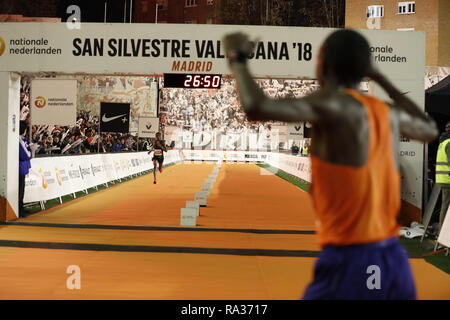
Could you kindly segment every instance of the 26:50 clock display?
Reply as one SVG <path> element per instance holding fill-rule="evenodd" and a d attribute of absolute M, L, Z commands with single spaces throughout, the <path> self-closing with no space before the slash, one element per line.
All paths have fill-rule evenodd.
<path fill-rule="evenodd" d="M 217 74 L 164 74 L 164 87 L 171 88 L 205 88 L 220 89 L 221 85 L 221 80 L 222 76 Z"/>
<path fill-rule="evenodd" d="M 184 82 L 184 86 L 187 87 L 192 87 L 196 88 L 200 87 L 211 88 L 216 88 L 220 87 L 220 83 L 221 77 L 220 75 L 194 75 L 188 74 L 186 75 L 186 79 Z"/>

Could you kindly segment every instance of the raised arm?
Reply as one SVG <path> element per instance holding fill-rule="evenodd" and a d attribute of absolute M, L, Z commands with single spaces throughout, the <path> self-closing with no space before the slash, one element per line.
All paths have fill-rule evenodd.
<path fill-rule="evenodd" d="M 439 134 L 435 121 L 427 116 L 413 101 L 404 94 L 401 93 L 388 79 L 376 70 L 370 70 L 372 71 L 367 75 L 380 85 L 388 94 L 393 101 L 392 110 L 398 114 L 397 118 L 399 122 L 400 133 L 405 136 L 412 139 L 427 142 L 434 140 Z"/>
<path fill-rule="evenodd" d="M 315 98 L 319 98 L 317 94 L 300 99 L 272 99 L 266 96 L 261 89 L 253 79 L 246 64 L 247 58 L 253 49 L 253 45 L 249 41 L 247 36 L 241 33 L 233 33 L 224 37 L 225 50 L 229 59 L 231 69 L 237 82 L 240 99 L 249 120 L 254 120 L 258 121 L 271 120 L 287 122 L 292 122 L 305 121 L 316 122 L 319 118 L 318 112 L 313 106 Z"/>

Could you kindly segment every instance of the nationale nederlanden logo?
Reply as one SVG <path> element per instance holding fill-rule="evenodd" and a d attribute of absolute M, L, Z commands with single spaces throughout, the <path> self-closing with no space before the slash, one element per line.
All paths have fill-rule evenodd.
<path fill-rule="evenodd" d="M 0 38 L 0 56 L 4 53 L 6 45 L 5 46 L 5 42 L 3 38 L 1 36 Z"/>
<path fill-rule="evenodd" d="M 42 96 L 38 96 L 35 101 L 35 105 L 37 108 L 41 108 L 45 107 L 46 103 L 46 99 L 43 97 Z"/>

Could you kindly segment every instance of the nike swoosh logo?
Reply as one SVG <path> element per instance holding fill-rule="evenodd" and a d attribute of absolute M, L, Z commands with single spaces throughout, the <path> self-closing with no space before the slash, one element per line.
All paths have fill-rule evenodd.
<path fill-rule="evenodd" d="M 102 118 L 102 121 L 105 122 L 109 122 L 116 119 L 122 117 L 127 115 L 125 114 L 124 114 L 112 117 L 107 118 L 105 113 Z"/>
<path fill-rule="evenodd" d="M 405 95 L 411 92 L 409 91 L 407 92 L 401 93 L 401 95 Z"/>

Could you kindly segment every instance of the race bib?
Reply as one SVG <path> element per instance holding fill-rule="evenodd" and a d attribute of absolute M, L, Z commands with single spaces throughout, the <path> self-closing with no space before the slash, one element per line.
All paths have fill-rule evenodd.
<path fill-rule="evenodd" d="M 163 153 L 164 152 L 160 149 L 155 149 L 154 155 L 155 154 L 157 156 L 161 156 Z"/>

